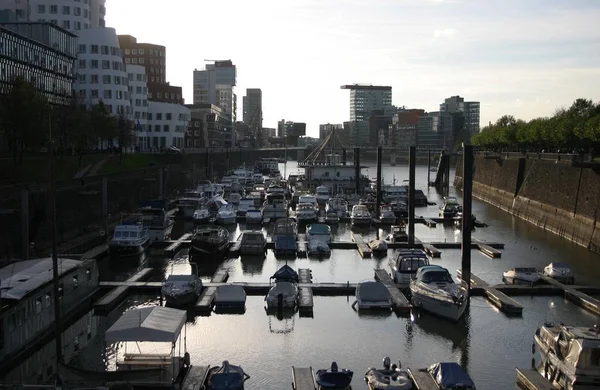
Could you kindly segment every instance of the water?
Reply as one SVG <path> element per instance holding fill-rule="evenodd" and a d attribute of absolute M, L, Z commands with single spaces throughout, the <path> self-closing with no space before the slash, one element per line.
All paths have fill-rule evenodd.
<path fill-rule="evenodd" d="M 284 320 L 265 314 L 263 297 L 250 296 L 247 300 L 245 315 L 213 315 L 205 317 L 188 314 L 187 345 L 193 364 L 219 365 L 225 358 L 234 364 L 241 364 L 251 376 L 245 389 L 280 390 L 290 388 L 292 366 L 311 366 L 316 369 L 326 367 L 335 359 L 341 367 L 355 370 L 353 389 L 367 389 L 362 376 L 369 366 L 380 367 L 383 356 L 402 361 L 405 367 L 422 368 L 439 361 L 455 361 L 464 366 L 481 389 L 498 390 L 515 388 L 515 367 L 529 367 L 531 363 L 531 346 L 535 329 L 544 320 L 589 326 L 598 322 L 597 317 L 560 297 L 514 297 L 524 308 L 522 318 L 510 318 L 500 312 L 483 298 L 474 297 L 464 322 L 455 325 L 416 311 L 409 319 L 390 314 L 384 315 L 357 314 L 351 307 L 354 297 L 314 297 L 314 318 L 301 318 L 297 315 Z M 474 199 L 473 213 L 490 227 L 474 230 L 473 237 L 484 240 L 504 242 L 506 246 L 500 259 L 491 259 L 474 250 L 472 254 L 472 272 L 490 283 L 501 283 L 503 271 L 516 266 L 534 266 L 540 268 L 553 261 L 563 261 L 572 265 L 578 284 L 593 283 L 600 275 L 600 256 Z M 329 259 L 296 259 L 289 263 L 296 268 L 310 268 L 316 282 L 357 282 L 373 278 L 373 268 L 386 267 L 393 251 L 384 259 L 363 259 L 353 250 L 335 250 Z M 119 313 L 128 308 L 158 304 L 158 296 L 132 296 L 116 311 L 106 318 L 100 319 L 96 335 L 74 360 L 75 364 L 92 369 L 102 369 L 103 332 L 118 318 Z M 269 254 L 266 259 L 247 258 L 226 260 L 224 265 L 229 267 L 231 281 L 266 281 L 283 263 Z M 187 258 L 184 254 L 173 260 L 151 257 L 138 259 L 126 264 L 115 265 L 108 261 L 103 264 L 103 279 L 115 279 L 114 272 L 133 272 L 144 265 L 160 269 L 159 276 L 190 271 Z M 435 229 L 416 224 L 416 236 L 423 241 L 460 241 L 460 233 L 454 227 L 438 225 Z M 460 250 L 444 250 L 441 258 L 434 261 L 454 272 L 460 265 Z M 417 188 L 422 189 L 431 201 L 440 203 L 441 197 L 432 189 L 427 190 L 427 167 L 417 167 Z M 409 175 L 406 166 L 384 167 L 383 175 L 386 182 L 392 182 L 394 175 L 399 183 Z M 199 261 L 198 270 L 203 279 L 209 280 L 219 264 Z M 334 240 L 350 240 L 349 226 L 341 225 L 334 229 Z M 416 209 L 416 215 L 438 216 L 438 206 Z M 181 234 L 191 229 L 192 225 L 178 224 L 173 234 Z M 288 163 L 287 174 L 296 173 L 295 163 Z M 245 227 L 241 226 L 230 231 L 233 238 Z M 375 167 L 369 169 L 369 176 L 375 176 Z M 376 232 L 372 231 L 367 236 L 374 239 Z"/>

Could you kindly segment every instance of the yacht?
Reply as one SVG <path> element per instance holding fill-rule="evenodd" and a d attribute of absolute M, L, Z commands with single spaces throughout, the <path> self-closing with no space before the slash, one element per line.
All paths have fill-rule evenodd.
<path fill-rule="evenodd" d="M 218 224 L 227 225 L 236 224 L 236 214 L 232 204 L 223 204 L 219 209 L 216 215 L 216 221 Z"/>
<path fill-rule="evenodd" d="M 265 299 L 267 305 L 267 309 L 282 308 L 295 308 L 297 304 L 298 294 L 298 289 L 297 284 L 299 281 L 298 273 L 286 264 L 277 271 L 275 273 L 270 279 L 274 280 L 274 284 L 269 291 Z"/>
<path fill-rule="evenodd" d="M 517 284 L 522 283 L 529 284 L 533 284 L 540 281 L 540 276 L 538 271 L 536 268 L 526 267 L 515 267 L 503 273 L 503 278 L 506 284 Z"/>
<path fill-rule="evenodd" d="M 255 199 L 251 197 L 242 197 L 239 202 L 238 208 L 237 208 L 236 212 L 236 216 L 239 218 L 244 218 L 246 215 L 247 211 L 255 206 Z"/>
<path fill-rule="evenodd" d="M 325 219 L 325 223 L 330 225 L 334 225 L 339 223 L 340 222 L 340 218 L 338 215 L 338 213 L 333 210 L 328 210 L 330 211 L 326 211 Z"/>
<path fill-rule="evenodd" d="M 322 242 L 329 243 L 331 242 L 331 229 L 328 225 L 324 224 L 312 224 L 307 226 L 306 231 L 306 236 L 308 241 L 318 240 Z"/>
<path fill-rule="evenodd" d="M 263 215 L 261 210 L 254 207 L 252 207 L 247 209 L 245 217 L 246 217 L 246 223 L 249 224 L 262 224 L 263 216 Z"/>
<path fill-rule="evenodd" d="M 287 217 L 288 211 L 284 193 L 268 193 L 262 209 L 264 218 L 274 219 L 283 218 Z"/>
<path fill-rule="evenodd" d="M 195 211 L 192 218 L 193 218 L 194 223 L 199 225 L 202 224 L 206 224 L 210 222 L 211 216 L 210 212 L 207 207 L 203 205 L 202 207 L 196 210 Z"/>
<path fill-rule="evenodd" d="M 264 183 L 264 177 L 262 173 L 257 173 L 255 172 L 252 176 L 253 181 L 255 184 L 255 185 Z"/>
<path fill-rule="evenodd" d="M 177 205 L 179 216 L 191 219 L 195 211 L 200 208 L 203 203 L 204 199 L 204 193 L 195 189 L 190 191 L 186 191 L 182 197 L 177 201 Z"/>
<path fill-rule="evenodd" d="M 353 206 L 351 214 L 351 222 L 353 226 L 366 226 L 371 224 L 372 218 L 370 213 L 365 205 L 360 204 Z"/>
<path fill-rule="evenodd" d="M 534 338 L 534 352 L 536 348 L 541 356 L 540 362 L 536 367 L 539 373 L 550 382 L 551 386 L 558 389 L 571 390 L 580 390 L 595 389 L 600 387 L 600 367 L 598 363 L 598 352 L 600 348 L 600 329 L 597 325 L 593 327 L 555 325 L 547 323 L 537 329 Z"/>
<path fill-rule="evenodd" d="M 121 223 L 115 227 L 112 239 L 109 244 L 110 253 L 116 255 L 133 255 L 143 253 L 150 243 L 150 235 L 149 230 L 143 223 L 143 218 L 142 214 L 130 215 L 123 214 L 122 217 Z"/>
<path fill-rule="evenodd" d="M 240 239 L 240 255 L 266 255 L 266 245 L 267 241 L 262 231 L 258 230 L 250 230 L 242 232 Z"/>
<path fill-rule="evenodd" d="M 303 204 L 301 203 L 307 204 L 311 204 L 313 208 L 318 209 L 318 201 L 316 196 L 311 194 L 304 194 L 299 196 L 298 200 L 298 204 Z"/>
<path fill-rule="evenodd" d="M 358 284 L 356 290 L 356 301 L 352 304 L 353 307 L 357 306 L 359 310 L 364 309 L 390 309 L 392 305 L 392 301 L 390 293 L 387 287 L 383 283 L 376 281 L 366 281 Z"/>
<path fill-rule="evenodd" d="M 330 198 L 330 191 L 328 187 L 324 185 L 321 185 L 316 188 L 316 200 L 318 204 L 325 205 Z"/>
<path fill-rule="evenodd" d="M 167 210 L 167 200 L 154 200 L 145 202 L 142 204 L 139 210 L 143 217 L 143 225 L 147 227 L 149 231 L 150 240 L 151 242 L 158 241 L 163 241 L 170 238 L 174 223 L 173 219 L 169 217 Z"/>
<path fill-rule="evenodd" d="M 228 203 L 230 203 L 234 205 L 239 205 L 240 201 L 242 197 L 239 193 L 230 193 L 228 199 L 227 198 Z"/>
<path fill-rule="evenodd" d="M 575 284 L 575 279 L 573 273 L 570 267 L 567 263 L 558 262 L 554 262 L 546 266 L 543 271 L 543 275 L 554 279 L 560 282 L 567 284 Z"/>
<path fill-rule="evenodd" d="M 458 285 L 453 280 L 448 270 L 440 266 L 434 265 L 427 265 L 419 268 L 414 279 L 410 283 L 410 290 L 412 297 L 412 304 L 416 307 L 450 320 L 457 321 L 461 319 L 467 306 L 468 294 Z"/>
<path fill-rule="evenodd" d="M 429 265 L 429 258 L 423 250 L 417 249 L 403 249 L 398 252 L 398 257 L 390 259 L 389 265 L 392 276 L 394 282 L 398 284 L 408 285 L 416 274 L 418 269 L 421 267 Z"/>
<path fill-rule="evenodd" d="M 279 218 L 276 222 L 272 235 L 272 241 L 276 242 L 278 237 L 283 236 L 293 236 L 295 241 L 298 233 L 297 224 L 295 220 L 290 218 Z"/>
<path fill-rule="evenodd" d="M 186 275 L 175 275 L 171 274 L 165 281 L 161 289 L 161 292 L 167 303 L 172 306 L 182 306 L 194 303 L 198 300 L 203 288 L 202 282 L 196 274 Z"/>
<path fill-rule="evenodd" d="M 406 201 L 408 196 L 407 193 L 407 187 L 403 186 L 384 186 L 382 193 L 382 198 L 384 202 L 390 203 L 396 201 Z"/>
<path fill-rule="evenodd" d="M 443 202 L 440 207 L 439 216 L 445 218 L 453 218 L 457 216 L 457 213 L 462 212 L 462 207 L 458 201 L 457 197 L 445 197 Z"/>
<path fill-rule="evenodd" d="M 339 218 L 343 218 L 347 217 L 348 213 L 348 201 L 345 199 L 337 197 L 339 198 L 332 198 L 327 201 L 326 208 L 326 213 L 332 212 L 336 214 Z"/>
<path fill-rule="evenodd" d="M 393 210 L 391 206 L 392 205 L 382 205 L 381 207 L 380 205 L 379 215 L 379 219 L 382 225 L 383 224 L 387 224 L 391 225 L 395 224 L 396 220 L 396 215 Z"/>
<path fill-rule="evenodd" d="M 223 227 L 219 226 L 212 226 L 201 226 L 196 229 L 191 239 L 191 251 L 193 252 L 211 255 L 225 255 L 229 247 L 229 231 Z"/>
<path fill-rule="evenodd" d="M 305 223 L 316 222 L 318 218 L 317 211 L 312 203 L 299 203 L 296 207 L 296 218 L 299 223 Z"/>

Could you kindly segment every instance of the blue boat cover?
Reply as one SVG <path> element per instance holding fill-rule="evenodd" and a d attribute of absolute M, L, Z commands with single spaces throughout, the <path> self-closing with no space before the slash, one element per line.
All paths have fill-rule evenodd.
<path fill-rule="evenodd" d="M 345 369 L 338 369 L 337 363 L 333 362 L 330 369 L 321 369 L 316 372 L 316 381 L 320 388 L 321 389 L 345 389 L 349 387 L 351 383 L 353 376 L 353 371 Z"/>
<path fill-rule="evenodd" d="M 454 362 L 442 362 L 431 365 L 428 370 L 438 385 L 441 387 L 449 389 L 462 389 L 475 388 L 474 382 L 459 364 Z"/>
<path fill-rule="evenodd" d="M 299 277 L 297 272 L 292 268 L 286 264 L 283 266 L 277 271 L 275 273 L 271 278 L 276 280 L 277 281 L 290 281 L 298 283 L 299 281 Z"/>
<path fill-rule="evenodd" d="M 275 243 L 275 250 L 280 251 L 296 251 L 296 240 L 295 236 L 290 235 L 288 236 L 278 236 Z"/>
<path fill-rule="evenodd" d="M 307 227 L 307 232 L 311 235 L 326 235 L 331 234 L 331 229 L 328 225 L 324 224 L 312 224 L 308 226 Z"/>
<path fill-rule="evenodd" d="M 208 381 L 209 383 L 209 387 L 214 390 L 239 390 L 243 389 L 245 378 L 245 373 L 241 367 L 232 365 L 225 361 L 221 367 L 214 372 L 210 373 Z"/>

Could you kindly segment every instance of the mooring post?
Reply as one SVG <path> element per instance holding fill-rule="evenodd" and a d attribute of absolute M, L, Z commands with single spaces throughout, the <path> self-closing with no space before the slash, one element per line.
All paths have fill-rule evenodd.
<path fill-rule="evenodd" d="M 431 149 L 428 149 L 428 165 L 427 170 L 428 168 L 427 177 L 427 187 L 429 187 L 431 182 L 430 176 L 431 168 Z"/>
<path fill-rule="evenodd" d="M 342 151 L 342 165 L 346 165 L 347 163 L 347 152 L 346 148 L 343 148 Z"/>
<path fill-rule="evenodd" d="M 102 180 L 102 215 L 104 230 L 104 235 L 108 240 L 108 184 L 107 179 L 105 176 Z"/>
<path fill-rule="evenodd" d="M 445 166 L 446 174 L 446 180 L 445 184 L 446 188 L 445 187 L 446 195 L 449 195 L 450 179 L 450 155 L 448 152 L 446 155 L 446 162 Z M 471 152 L 472 154 L 472 150 L 471 148 Z"/>
<path fill-rule="evenodd" d="M 461 261 L 462 285 L 470 294 L 471 278 L 471 240 L 472 218 L 472 191 L 473 169 L 473 152 L 472 145 L 463 144 L 463 204 L 462 227 L 462 243 L 461 247 L 462 255 Z"/>
<path fill-rule="evenodd" d="M 416 155 L 416 146 L 410 146 L 409 151 L 409 182 L 408 205 L 408 243 L 410 247 L 415 246 L 415 225 L 414 227 L 415 219 L 415 177 Z"/>
<path fill-rule="evenodd" d="M 360 148 L 356 147 L 354 149 L 355 175 L 355 184 L 356 192 L 361 195 L 362 195 L 362 190 L 360 187 L 360 182 L 361 182 L 360 178 L 361 174 L 360 159 Z"/>
<path fill-rule="evenodd" d="M 379 213 L 380 208 L 382 201 L 382 158 L 383 160 L 382 151 L 382 147 L 378 145 L 377 152 L 377 165 L 376 188 L 377 193 L 376 204 L 376 212 Z"/>
<path fill-rule="evenodd" d="M 29 238 L 29 192 L 26 188 L 21 191 L 21 217 L 22 253 L 22 260 L 29 260 L 29 249 L 30 245 Z"/>
<path fill-rule="evenodd" d="M 158 176 L 158 186 L 159 186 L 158 190 L 159 190 L 158 194 L 160 199 L 162 199 L 164 196 L 164 170 L 161 166 L 161 168 L 159 168 Z"/>

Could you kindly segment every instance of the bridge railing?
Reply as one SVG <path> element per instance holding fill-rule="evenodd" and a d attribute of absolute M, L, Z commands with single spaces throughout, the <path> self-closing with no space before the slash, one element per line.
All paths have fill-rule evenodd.
<path fill-rule="evenodd" d="M 557 161 L 564 161 L 573 163 L 580 162 L 586 162 L 590 161 L 590 154 L 559 153 L 515 152 L 504 152 L 482 151 L 477 151 L 476 154 L 482 155 L 486 158 L 491 159 L 495 158 L 514 159 L 522 158 Z"/>

